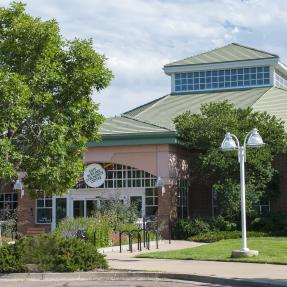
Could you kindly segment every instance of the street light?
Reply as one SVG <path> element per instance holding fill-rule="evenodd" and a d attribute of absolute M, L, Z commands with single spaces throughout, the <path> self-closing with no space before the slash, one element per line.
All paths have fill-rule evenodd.
<path fill-rule="evenodd" d="M 265 145 L 256 128 L 254 128 L 245 137 L 243 145 L 241 147 L 237 137 L 229 132 L 227 132 L 223 141 L 220 148 L 224 151 L 238 150 L 238 160 L 240 164 L 240 179 L 241 201 L 241 211 L 242 233 L 242 246 L 240 250 L 236 250 L 232 251 L 232 257 L 253 256 L 258 256 L 258 251 L 254 250 L 250 250 L 247 246 L 246 229 L 246 218 L 245 195 L 245 172 L 246 150 L 247 147 L 255 148 L 259 148 Z"/>

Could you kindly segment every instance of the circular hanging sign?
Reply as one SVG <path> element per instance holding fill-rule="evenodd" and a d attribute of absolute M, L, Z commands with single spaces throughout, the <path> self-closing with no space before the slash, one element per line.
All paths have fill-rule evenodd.
<path fill-rule="evenodd" d="M 106 174 L 105 170 L 101 165 L 97 164 L 90 164 L 92 165 L 88 165 L 84 171 L 84 180 L 86 184 L 90 187 L 98 187 L 102 185 L 104 183 L 106 178 Z"/>

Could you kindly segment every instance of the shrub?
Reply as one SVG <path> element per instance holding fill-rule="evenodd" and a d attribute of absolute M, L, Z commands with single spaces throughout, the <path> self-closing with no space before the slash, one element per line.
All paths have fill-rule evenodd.
<path fill-rule="evenodd" d="M 49 253 L 45 257 L 44 253 L 42 258 L 39 263 L 40 267 L 43 271 L 70 272 L 79 271 L 85 271 L 92 270 L 96 268 L 107 268 L 107 263 L 103 255 L 98 253 L 97 248 L 93 244 L 84 242 L 75 238 L 70 238 L 70 239 L 59 237 L 52 237 L 45 243 L 52 245 Z"/>
<path fill-rule="evenodd" d="M 117 230 L 118 225 L 121 224 L 134 224 L 139 216 L 138 215 L 137 205 L 136 204 L 126 205 L 128 204 L 123 204 L 122 201 L 118 200 L 112 200 L 114 201 L 109 201 L 104 205 L 97 211 L 94 212 L 93 217 L 96 218 L 107 221 L 109 224 L 113 229 L 113 230 Z"/>
<path fill-rule="evenodd" d="M 208 223 L 202 219 L 198 218 L 194 218 L 192 219 L 180 219 L 176 221 L 174 233 L 176 239 L 186 239 L 191 236 L 210 231 L 210 227 Z"/>
<path fill-rule="evenodd" d="M 274 234 L 282 235 L 286 235 L 287 233 L 287 215 L 282 213 L 272 213 L 274 214 L 269 214 L 265 216 L 255 218 L 251 223 L 251 226 L 253 230 L 260 231 L 271 232 Z"/>
<path fill-rule="evenodd" d="M 86 218 L 82 217 L 77 218 L 66 218 L 62 220 L 55 230 L 55 234 L 68 238 L 77 238 L 77 230 L 84 230 L 87 237 L 87 239 L 90 243 L 94 243 L 94 234 L 96 237 L 96 247 L 104 247 L 109 246 L 109 239 L 112 232 L 112 228 L 106 220 L 96 217 L 97 218 L 91 217 Z"/>
<path fill-rule="evenodd" d="M 211 232 L 212 231 L 231 231 L 236 230 L 237 224 L 233 222 L 231 222 L 223 218 L 225 217 L 222 216 L 216 216 L 218 217 L 213 217 L 208 220 L 209 222 Z"/>
<path fill-rule="evenodd" d="M 222 216 L 217 216 L 219 217 L 201 218 L 181 219 L 177 220 L 174 231 L 175 233 L 175 238 L 178 239 L 186 239 L 192 236 L 197 235 L 203 233 L 214 231 L 228 231 L 235 230 L 236 228 L 236 224 L 228 221 L 223 218 Z"/>
<path fill-rule="evenodd" d="M 0 247 L 0 273 L 9 273 L 13 272 L 14 273 L 19 272 L 23 272 L 24 270 L 24 266 L 22 260 L 21 261 L 22 255 L 21 249 L 17 246 L 5 244 Z"/>
<path fill-rule="evenodd" d="M 5 210 L 4 214 L 1 214 L 0 217 L 0 221 L 2 221 L 1 226 L 1 235 L 8 238 L 11 238 L 13 233 L 16 231 L 17 219 L 17 211 L 7 211 Z"/>
<path fill-rule="evenodd" d="M 208 232 L 196 235 L 189 238 L 187 239 L 191 241 L 192 241 L 209 243 L 225 239 L 234 239 L 241 238 L 241 231 L 218 231 L 214 232 Z M 259 237 L 268 236 L 271 234 L 262 232 L 258 232 L 252 231 L 254 232 L 247 232 L 247 236 L 250 237 Z"/>
<path fill-rule="evenodd" d="M 23 272 L 26 268 L 27 264 L 35 264 L 37 267 L 37 271 L 71 272 L 78 271 L 86 271 L 98 268 L 107 268 L 107 263 L 103 255 L 98 253 L 96 247 L 91 244 L 75 238 L 66 238 L 50 234 L 48 235 L 43 235 L 31 238 L 23 238 L 16 242 L 15 245 L 5 245 L 0 248 L 1 255 L 0 258 L 0 272 Z"/>

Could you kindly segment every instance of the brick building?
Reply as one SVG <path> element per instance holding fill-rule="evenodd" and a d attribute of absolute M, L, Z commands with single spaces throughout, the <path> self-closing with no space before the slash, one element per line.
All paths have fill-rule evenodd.
<path fill-rule="evenodd" d="M 202 103 L 227 100 L 242 108 L 251 107 L 256 111 L 265 111 L 287 122 L 287 67 L 281 63 L 277 55 L 233 43 L 226 46 L 201 54 L 165 65 L 164 72 L 171 78 L 171 93 L 118 116 L 107 119 L 101 128 L 102 141 L 97 143 L 90 142 L 84 159 L 87 166 L 84 176 L 75 187 L 62 196 L 33 200 L 29 198 L 27 193 L 22 197 L 15 192 L 7 192 L 0 194 L 0 209 L 9 208 L 14 209 L 18 204 L 18 231 L 25 233 L 32 229 L 49 231 L 54 229 L 58 221 L 65 217 L 89 216 L 93 210 L 101 207 L 108 201 L 116 198 L 127 204 L 138 202 L 139 217 L 157 215 L 164 222 L 170 218 L 200 215 L 212 215 L 215 204 L 211 188 L 200 181 L 190 186 L 188 164 L 189 152 L 181 145 L 176 133 L 173 120 L 176 116 L 188 110 L 197 114 Z M 275 164 L 281 172 L 281 192 L 277 200 L 260 207 L 276 211 L 287 209 L 286 172 L 286 156 L 282 155 Z M 162 187 L 156 187 L 157 179 Z"/>

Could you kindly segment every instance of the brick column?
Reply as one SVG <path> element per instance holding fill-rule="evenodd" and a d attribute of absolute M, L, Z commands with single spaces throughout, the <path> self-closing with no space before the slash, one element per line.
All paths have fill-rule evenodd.
<path fill-rule="evenodd" d="M 161 233 L 164 238 L 168 239 L 169 237 L 170 230 L 169 226 L 170 222 L 172 227 L 177 216 L 177 191 L 175 186 L 169 186 L 167 185 L 162 188 L 162 191 L 159 187 L 158 194 L 158 212 L 159 226 Z"/>

